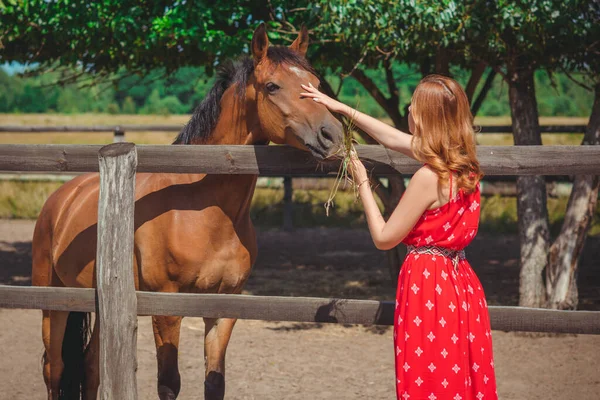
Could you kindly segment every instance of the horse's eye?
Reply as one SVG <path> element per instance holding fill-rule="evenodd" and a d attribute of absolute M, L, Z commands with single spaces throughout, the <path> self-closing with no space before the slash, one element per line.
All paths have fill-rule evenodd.
<path fill-rule="evenodd" d="M 266 87 L 270 94 L 271 93 L 275 93 L 278 89 L 279 91 L 280 87 L 274 83 L 270 82 L 268 83 L 267 83 Z"/>

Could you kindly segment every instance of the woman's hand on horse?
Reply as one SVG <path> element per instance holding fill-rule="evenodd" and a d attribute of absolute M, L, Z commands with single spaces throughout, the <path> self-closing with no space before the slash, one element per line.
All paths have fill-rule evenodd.
<path fill-rule="evenodd" d="M 310 83 L 307 85 L 302 84 L 301 86 L 305 91 L 305 92 L 300 93 L 301 96 L 314 99 L 312 100 L 326 106 L 330 111 L 340 113 L 344 113 L 345 109 L 349 107 L 342 103 L 326 95 L 321 92 Z"/>

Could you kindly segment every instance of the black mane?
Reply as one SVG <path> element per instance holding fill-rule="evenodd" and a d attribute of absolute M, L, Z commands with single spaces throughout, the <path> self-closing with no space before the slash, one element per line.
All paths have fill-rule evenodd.
<path fill-rule="evenodd" d="M 248 79 L 254 70 L 254 62 L 252 58 L 246 55 L 241 57 L 235 61 L 228 60 L 218 67 L 216 80 L 213 86 L 200 104 L 196 107 L 190 120 L 184 127 L 175 140 L 173 144 L 180 144 L 201 143 L 205 142 L 210 138 L 215 127 L 221 111 L 220 102 L 224 92 L 232 85 L 237 84 L 236 96 L 243 100 Z M 286 47 L 270 47 L 267 52 L 268 59 L 276 66 L 285 63 L 300 67 L 316 75 L 315 71 L 304 57 Z"/>

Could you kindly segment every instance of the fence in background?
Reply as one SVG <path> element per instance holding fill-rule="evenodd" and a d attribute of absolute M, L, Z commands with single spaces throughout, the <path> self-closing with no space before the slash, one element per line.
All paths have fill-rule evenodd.
<path fill-rule="evenodd" d="M 149 132 L 153 133 L 164 132 L 180 132 L 182 125 L 125 125 L 69 126 L 35 126 L 17 125 L 11 126 L 5 125 L 0 127 L 0 132 L 27 133 L 99 133 L 113 132 L 113 142 L 125 142 L 125 132 Z M 294 188 L 292 176 L 284 176 L 276 184 L 282 186 L 284 190 L 283 203 L 283 216 L 282 227 L 287 230 L 293 229 L 293 192 Z M 74 178 L 72 174 L 53 175 L 49 174 L 30 174 L 17 172 L 13 174 L 0 174 L 0 180 L 37 181 L 64 181 Z M 489 177 L 482 185 L 482 196 L 489 196 L 497 195 L 506 196 L 516 196 L 516 187 L 512 182 L 508 183 L 505 178 L 500 182 L 490 182 Z M 542 133 L 556 134 L 563 133 L 584 133 L 586 125 L 544 125 L 539 127 Z M 549 195 L 554 196 L 564 195 L 570 192 L 570 185 L 563 182 L 557 182 L 558 177 L 554 177 L 549 185 L 548 190 Z M 485 134 L 506 133 L 512 133 L 512 125 L 500 125 L 498 126 L 486 126 L 476 127 L 479 133 Z M 268 181 L 259 178 L 258 187 L 269 187 Z M 310 184 L 304 186 L 309 190 Z"/>

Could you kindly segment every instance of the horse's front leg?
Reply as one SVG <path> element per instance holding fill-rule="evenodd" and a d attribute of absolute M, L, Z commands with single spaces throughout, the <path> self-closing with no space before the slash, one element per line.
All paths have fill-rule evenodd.
<path fill-rule="evenodd" d="M 226 351 L 236 319 L 221 318 L 215 319 L 204 318 L 205 326 L 204 353 L 205 351 L 205 400 L 223 400 L 225 391 L 225 357 Z"/>
<path fill-rule="evenodd" d="M 182 317 L 164 316 L 153 316 L 152 320 L 157 352 L 158 376 L 158 391 L 159 399 L 164 400 L 169 400 L 176 399 L 179 393 L 181 385 L 180 376 L 178 369 L 178 350 Z"/>

